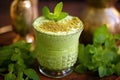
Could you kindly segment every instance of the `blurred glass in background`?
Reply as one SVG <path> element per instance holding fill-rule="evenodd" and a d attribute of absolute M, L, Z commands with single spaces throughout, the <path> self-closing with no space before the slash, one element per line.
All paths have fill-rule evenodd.
<path fill-rule="evenodd" d="M 38 0 L 13 0 L 12 4 L 11 2 L 10 12 L 11 22 L 12 20 L 11 24 L 12 22 L 13 29 L 19 36 L 16 40 L 18 39 L 18 41 L 20 37 L 20 39 L 22 38 L 26 40 L 28 42 L 33 42 L 34 38 L 33 36 L 33 32 L 32 23 L 34 19 L 38 17 L 38 7 L 37 9 L 38 5 Z"/>
<path fill-rule="evenodd" d="M 115 4 L 117 0 L 87 0 L 87 6 L 83 11 L 80 16 L 80 17 L 84 23 L 85 28 L 81 36 L 81 40 L 80 40 L 81 42 L 86 44 L 91 43 L 92 43 L 92 39 L 94 30 L 104 24 L 106 24 L 109 30 L 112 34 L 119 34 L 120 32 L 120 15 L 119 11 L 115 8 Z"/>

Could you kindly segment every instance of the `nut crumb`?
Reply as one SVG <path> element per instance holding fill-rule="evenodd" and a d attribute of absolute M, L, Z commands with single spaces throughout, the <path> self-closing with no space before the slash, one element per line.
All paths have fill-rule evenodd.
<path fill-rule="evenodd" d="M 40 28 L 45 31 L 55 32 L 59 32 L 59 31 L 63 32 L 67 32 L 68 31 L 72 28 L 78 28 L 81 26 L 78 26 L 78 23 L 80 23 L 80 21 L 78 17 L 74 17 L 70 20 L 66 20 L 65 24 L 64 22 L 62 23 L 56 22 L 52 20 L 48 22 L 45 22 L 40 25 L 41 27 Z"/>

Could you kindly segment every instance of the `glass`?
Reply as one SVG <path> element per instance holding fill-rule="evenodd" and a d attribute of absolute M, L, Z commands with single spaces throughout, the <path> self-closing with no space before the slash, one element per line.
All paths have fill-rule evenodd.
<path fill-rule="evenodd" d="M 106 24 L 109 30 L 112 34 L 116 34 L 120 33 L 120 16 L 119 11 L 114 7 L 116 6 L 114 6 L 117 0 L 87 0 L 88 5 L 81 14 L 80 17 L 81 19 L 84 23 L 85 27 L 83 32 L 81 36 L 81 42 L 86 43 L 84 44 L 92 43 L 93 34 L 94 30 L 104 24 Z"/>
<path fill-rule="evenodd" d="M 43 74 L 49 77 L 56 78 L 60 78 L 65 76 L 69 74 L 73 71 L 73 67 L 76 62 L 78 53 L 78 49 L 79 39 L 81 33 L 83 29 L 83 25 L 79 30 L 79 31 L 69 34 L 63 35 L 54 35 L 46 33 L 44 33 L 35 29 L 35 26 L 39 26 L 38 25 L 40 21 L 39 17 L 33 24 L 34 30 L 35 30 L 36 40 L 36 56 L 38 61 L 40 65 L 39 67 L 39 71 Z"/>
<path fill-rule="evenodd" d="M 38 16 L 38 10 L 37 6 L 38 6 L 37 4 L 38 0 L 13 0 L 12 4 L 11 2 L 10 13 L 11 21 L 13 29 L 18 35 L 20 38 L 20 39 L 24 39 L 28 42 L 33 42 L 34 40 L 34 35 L 32 27 L 32 24 L 33 20 L 37 18 Z M 18 39 L 19 41 L 19 38 Z"/>
<path fill-rule="evenodd" d="M 20 34 L 20 36 L 26 36 L 26 34 L 28 34 L 31 28 L 32 23 L 33 19 L 32 5 L 31 0 L 14 0 L 11 5 L 10 15 L 11 15 L 12 24 L 13 28 L 16 33 Z"/>

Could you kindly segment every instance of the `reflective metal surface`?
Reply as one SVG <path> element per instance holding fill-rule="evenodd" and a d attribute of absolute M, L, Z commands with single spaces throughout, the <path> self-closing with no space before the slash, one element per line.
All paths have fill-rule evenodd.
<path fill-rule="evenodd" d="M 10 13 L 12 24 L 14 31 L 22 36 L 24 36 L 30 32 L 32 24 L 33 18 L 33 12 L 31 0 L 14 0 L 12 4 L 11 3 Z"/>
<path fill-rule="evenodd" d="M 104 24 L 106 24 L 110 32 L 114 34 L 120 33 L 120 14 L 116 8 L 114 7 L 114 0 L 87 0 L 89 1 L 88 4 L 89 5 L 83 12 L 81 16 L 82 21 L 83 20 L 85 27 L 85 28 L 81 36 L 81 42 L 82 42 L 86 44 L 87 43 L 91 43 L 92 41 L 92 36 L 94 35 L 92 35 L 95 29 L 99 27 Z M 95 4 L 95 3 L 99 3 L 100 4 Z M 112 3 L 113 1 L 113 4 L 110 3 Z M 94 2 L 95 1 L 97 2 Z"/>

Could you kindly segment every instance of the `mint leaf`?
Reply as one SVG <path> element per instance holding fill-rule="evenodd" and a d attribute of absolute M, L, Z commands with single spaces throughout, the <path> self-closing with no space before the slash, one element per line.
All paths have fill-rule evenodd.
<path fill-rule="evenodd" d="M 13 74 L 9 73 L 7 74 L 6 74 L 4 79 L 7 80 L 16 80 L 16 76 Z"/>
<path fill-rule="evenodd" d="M 35 80 L 39 80 L 39 78 L 36 72 L 34 71 L 36 70 L 31 69 L 27 69 L 24 71 L 25 75 L 26 75 L 31 79 Z"/>
<path fill-rule="evenodd" d="M 115 72 L 114 67 L 115 66 L 111 64 L 111 66 L 99 66 L 98 71 L 100 77 L 108 76 L 113 74 Z"/>
<path fill-rule="evenodd" d="M 119 75 L 120 75 L 120 62 L 118 62 L 115 67 L 116 74 Z"/>
<path fill-rule="evenodd" d="M 4 62 L 9 60 L 11 56 L 14 52 L 14 51 L 10 46 L 6 46 L 4 47 L 0 47 L 0 66 L 4 64 Z"/>
<path fill-rule="evenodd" d="M 43 6 L 42 12 L 43 16 L 47 17 L 48 19 L 48 14 L 50 14 L 50 12 L 49 8 L 45 6 L 44 8 Z"/>
<path fill-rule="evenodd" d="M 56 21 L 60 20 L 64 18 L 69 14 L 65 12 L 61 12 L 58 18 L 55 18 Z"/>
<path fill-rule="evenodd" d="M 62 13 L 63 3 L 61 2 L 57 4 L 54 9 L 54 13 L 50 12 L 49 8 L 47 7 L 43 7 L 42 12 L 43 16 L 48 19 L 57 21 L 62 19 L 66 17 L 68 14 L 69 13 L 63 12 Z"/>
<path fill-rule="evenodd" d="M 52 13 L 49 13 L 47 17 L 47 18 L 51 20 L 54 20 L 58 17 Z"/>
<path fill-rule="evenodd" d="M 14 64 L 9 64 L 8 69 L 8 71 L 12 73 L 14 70 Z"/>
<path fill-rule="evenodd" d="M 61 2 L 57 4 L 54 9 L 54 15 L 59 16 L 62 11 L 63 5 L 63 3 Z"/>
<path fill-rule="evenodd" d="M 98 69 L 99 75 L 101 77 L 106 76 L 106 72 L 107 74 L 106 69 L 106 68 L 102 66 L 101 65 Z"/>
<path fill-rule="evenodd" d="M 11 60 L 13 61 L 17 61 L 21 56 L 20 57 L 21 53 L 20 50 L 17 48 L 15 48 L 15 53 L 12 55 Z"/>
<path fill-rule="evenodd" d="M 18 79 L 20 80 L 24 80 L 23 76 L 23 72 L 21 70 L 18 74 Z"/>
<path fill-rule="evenodd" d="M 58 17 L 56 16 L 58 15 L 54 15 L 54 14 L 50 12 L 49 8 L 45 6 L 44 8 L 43 6 L 42 13 L 43 11 L 43 16 L 44 16 L 48 19 L 52 20 Z"/>
<path fill-rule="evenodd" d="M 104 43 L 109 36 L 109 32 L 106 25 L 103 25 L 103 26 L 95 30 L 94 34 L 93 35 L 93 41 L 94 43 L 92 44 L 100 44 Z"/>

